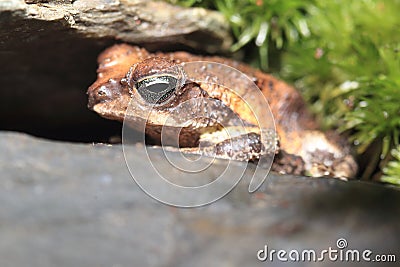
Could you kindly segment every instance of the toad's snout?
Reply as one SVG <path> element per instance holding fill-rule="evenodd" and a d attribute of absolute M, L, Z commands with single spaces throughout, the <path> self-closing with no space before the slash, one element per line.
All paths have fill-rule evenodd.
<path fill-rule="evenodd" d="M 96 84 L 92 85 L 89 89 L 87 93 L 88 95 L 88 107 L 93 110 L 94 106 L 100 103 L 103 103 L 117 99 L 119 99 L 123 93 L 124 88 L 123 87 L 119 80 L 110 79 L 108 82 L 100 86 L 96 86 Z"/>

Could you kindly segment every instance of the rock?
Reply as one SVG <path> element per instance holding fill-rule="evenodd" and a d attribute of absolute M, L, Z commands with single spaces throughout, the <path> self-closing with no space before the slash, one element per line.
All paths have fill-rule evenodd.
<path fill-rule="evenodd" d="M 337 249 L 336 241 L 340 238 L 345 238 L 349 249 L 371 250 L 374 256 L 378 253 L 397 254 L 400 246 L 400 231 L 398 225 L 400 217 L 400 190 L 392 188 L 356 181 L 347 182 L 334 179 L 300 177 L 270 174 L 260 190 L 253 194 L 247 194 L 248 177 L 224 198 L 210 205 L 200 208 L 188 209 L 174 208 L 160 203 L 147 196 L 133 181 L 125 165 L 121 145 L 104 145 L 76 144 L 46 141 L 19 134 L 2 132 L 0 136 L 0 168 L 2 172 L 0 186 L 0 266 L 233 266 L 283 266 L 278 260 L 262 263 L 257 258 L 257 252 L 267 245 L 269 249 L 283 249 L 289 251 L 293 249 Z M 328 260 L 316 264 L 320 266 L 331 266 L 336 263 Z M 316 266 L 314 262 L 301 262 L 300 266 Z M 136 157 L 141 160 L 147 156 L 138 150 Z M 353 266 L 366 266 L 362 261 L 349 263 Z M 162 155 L 162 150 L 150 149 L 155 154 Z M 242 163 L 238 163 L 233 168 L 239 168 Z"/>
<path fill-rule="evenodd" d="M 83 141 L 106 140 L 110 135 L 115 134 L 118 124 L 103 121 L 86 109 L 87 99 L 85 92 L 87 87 L 95 80 L 96 60 L 98 54 L 105 48 L 116 42 L 135 43 L 153 50 L 172 50 L 179 49 L 194 50 L 211 53 L 227 51 L 232 41 L 229 31 L 229 25 L 219 13 L 198 8 L 189 9 L 170 5 L 160 1 L 129 0 L 57 0 L 32 0 L 28 1 L 16 0 L 1 0 L 0 5 L 0 57 L 2 61 L 0 68 L 0 82 L 2 89 L 0 93 L 0 121 L 1 129 L 23 131 L 50 138 Z"/>
<path fill-rule="evenodd" d="M 210 53 L 221 52 L 226 52 L 232 43 L 232 39 L 229 33 L 229 25 L 222 15 L 217 12 L 206 10 L 202 8 L 185 8 L 171 5 L 161 1 L 129 0 L 78 0 L 74 1 L 68 0 L 61 1 L 57 0 L 44 1 L 40 0 L 8 0 L 0 2 L 0 12 L 3 25 L 9 24 L 13 26 L 17 22 L 22 22 L 16 30 L 14 38 L 20 38 L 23 32 L 32 35 L 36 34 L 33 27 L 41 22 L 40 35 L 50 37 L 46 41 L 53 41 L 51 35 L 55 27 L 66 34 L 76 35 L 87 39 L 104 38 L 114 39 L 130 43 L 145 44 L 154 44 L 156 48 L 161 48 L 160 43 L 170 44 L 179 44 Z M 15 29 L 3 27 L 2 34 L 6 35 Z M 3 40 L 2 45 L 14 45 Z M 28 44 L 38 37 L 32 36 L 33 40 L 26 40 Z M 203 42 L 205 37 L 208 42 Z"/>

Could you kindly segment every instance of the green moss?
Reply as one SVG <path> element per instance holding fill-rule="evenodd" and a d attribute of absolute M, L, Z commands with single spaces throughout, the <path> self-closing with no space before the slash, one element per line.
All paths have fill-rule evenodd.
<path fill-rule="evenodd" d="M 276 57 L 276 53 L 284 51 L 288 44 L 297 42 L 301 39 L 310 35 L 308 22 L 306 19 L 308 12 L 314 5 L 315 0 L 250 0 L 246 1 L 238 0 L 217 0 L 213 1 L 207 0 L 170 0 L 169 2 L 186 6 L 197 6 L 219 10 L 229 21 L 233 34 L 236 39 L 236 43 L 231 47 L 232 53 L 247 46 L 255 46 L 258 53 L 257 57 L 251 57 L 250 61 L 255 61 L 262 69 L 267 70 L 271 61 L 276 59 L 268 59 L 271 54 Z"/>
<path fill-rule="evenodd" d="M 397 146 L 397 148 L 393 149 L 391 153 L 394 159 L 388 163 L 386 167 L 383 170 L 385 175 L 383 176 L 381 180 L 385 182 L 391 183 L 400 186 L 400 146 Z"/>
<path fill-rule="evenodd" d="M 354 144 L 362 160 L 368 167 L 360 175 L 364 178 L 378 177 L 382 174 L 378 171 L 388 165 L 388 152 L 399 143 L 400 115 L 400 60 L 399 56 L 400 40 L 400 23 L 397 18 L 400 7 L 400 1 L 392 0 L 346 1 L 342 0 L 326 1 L 320 0 L 318 4 L 318 9 L 312 11 L 308 19 L 312 35 L 308 39 L 288 47 L 283 60 L 283 68 L 280 73 L 285 79 L 294 83 L 301 91 L 314 112 L 325 128 L 337 128 L 350 134 L 350 139 Z"/>

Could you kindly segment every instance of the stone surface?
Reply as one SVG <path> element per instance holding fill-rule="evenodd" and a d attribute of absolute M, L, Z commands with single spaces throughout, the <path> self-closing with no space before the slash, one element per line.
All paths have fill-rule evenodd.
<path fill-rule="evenodd" d="M 259 191 L 253 194 L 247 194 L 247 178 L 224 198 L 208 206 L 192 209 L 180 209 L 164 205 L 148 197 L 133 181 L 126 167 L 121 145 L 77 144 L 46 141 L 19 134 L 3 132 L 0 136 L 0 238 L 0 266 L 233 266 L 286 266 L 277 260 L 263 263 L 257 260 L 256 253 L 266 245 L 271 249 L 314 249 L 318 251 L 331 247 L 336 250 L 336 239 L 343 238 L 347 239 L 349 249 L 369 249 L 376 253 L 394 253 L 399 261 L 400 231 L 398 225 L 400 217 L 400 191 L 393 188 L 356 181 L 347 182 L 333 179 L 270 175 Z M 321 262 L 300 262 L 295 266 L 345 266 L 345 263 Z M 350 266 L 370 266 L 361 262 L 348 264 Z M 138 151 L 136 158 L 140 159 L 147 156 Z M 379 264 L 379 266 L 398 266 L 395 264 Z M 157 155 L 163 151 L 152 149 Z"/>
<path fill-rule="evenodd" d="M 91 0 L 61 1 L 57 0 L 41 1 L 5 0 L 0 3 L 0 10 L 3 24 L 8 23 L 22 22 L 16 32 L 12 32 L 13 28 L 3 28 L 3 34 L 15 34 L 16 36 L 24 32 L 30 35 L 38 34 L 35 31 L 31 32 L 32 28 L 29 24 L 42 22 L 41 35 L 51 33 L 51 28 L 56 27 L 66 33 L 76 33 L 88 38 L 108 38 L 120 40 L 125 42 L 149 44 L 164 43 L 177 43 L 203 51 L 212 52 L 226 51 L 230 47 L 232 40 L 229 34 L 229 27 L 223 16 L 216 12 L 198 8 L 185 8 L 171 5 L 161 1 L 129 0 Z M 207 43 L 203 42 L 203 38 L 207 38 Z M 30 36 L 36 39 L 37 36 Z M 2 43 L 6 44 L 3 38 Z"/>
<path fill-rule="evenodd" d="M 139 0 L 93 0 L 59 1 L 55 0 L 43 1 L 1 0 L 0 5 L 0 58 L 2 63 L 0 67 L 0 121 L 1 129 L 18 130 L 52 138 L 83 141 L 100 140 L 113 134 L 118 124 L 106 122 L 87 110 L 86 88 L 96 79 L 96 57 L 103 49 L 117 42 L 127 42 L 137 44 L 152 50 L 169 50 L 184 49 L 210 53 L 227 51 L 232 41 L 227 23 L 220 14 L 198 8 L 190 9 L 173 6 L 162 2 Z"/>

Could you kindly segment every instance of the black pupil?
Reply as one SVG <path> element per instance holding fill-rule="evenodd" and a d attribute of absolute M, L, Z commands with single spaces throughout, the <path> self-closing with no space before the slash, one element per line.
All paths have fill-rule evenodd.
<path fill-rule="evenodd" d="M 147 90 L 153 93 L 157 93 L 162 92 L 168 89 L 169 85 L 168 83 L 156 83 L 154 84 L 149 85 L 146 87 L 146 91 Z"/>
<path fill-rule="evenodd" d="M 172 76 L 167 75 L 161 76 L 148 77 L 140 80 L 135 84 L 136 88 L 143 99 L 147 102 L 153 104 L 161 104 L 170 98 L 173 94 L 176 88 L 177 83 L 177 79 Z"/>

